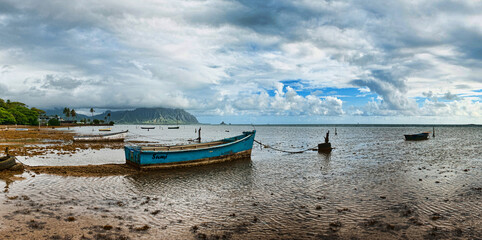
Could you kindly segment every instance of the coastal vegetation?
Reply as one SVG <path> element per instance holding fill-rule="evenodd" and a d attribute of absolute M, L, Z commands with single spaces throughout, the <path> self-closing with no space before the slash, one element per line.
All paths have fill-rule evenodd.
<path fill-rule="evenodd" d="M 38 125 L 38 116 L 46 113 L 44 111 L 33 107 L 29 109 L 26 104 L 19 102 L 13 102 L 9 100 L 4 100 L 0 98 L 0 124 L 8 124 L 31 125 Z"/>

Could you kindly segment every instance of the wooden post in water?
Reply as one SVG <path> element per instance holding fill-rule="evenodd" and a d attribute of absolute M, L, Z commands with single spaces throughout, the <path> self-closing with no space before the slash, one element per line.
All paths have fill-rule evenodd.
<path fill-rule="evenodd" d="M 198 142 L 201 143 L 201 126 L 198 131 Z"/>
<path fill-rule="evenodd" d="M 335 135 L 337 135 L 337 129 L 335 127 Z"/>
<path fill-rule="evenodd" d="M 326 134 L 325 141 L 326 142 L 318 144 L 318 153 L 330 153 L 332 151 L 331 144 L 330 142 L 329 144 L 329 130 Z"/>
<path fill-rule="evenodd" d="M 435 138 L 435 128 L 433 126 L 433 138 Z"/>

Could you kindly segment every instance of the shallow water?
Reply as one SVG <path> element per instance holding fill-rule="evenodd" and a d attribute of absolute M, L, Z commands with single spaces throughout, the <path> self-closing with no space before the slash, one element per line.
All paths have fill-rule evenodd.
<path fill-rule="evenodd" d="M 24 174 L 27 179 L 10 184 L 8 195 L 28 195 L 30 201 L 47 206 L 65 204 L 78 212 L 95 216 L 113 218 L 121 216 L 128 224 L 152 226 L 150 231 L 165 237 L 182 238 L 202 233 L 238 238 L 261 238 L 266 236 L 276 238 L 301 238 L 367 236 L 380 233 L 388 238 L 481 238 L 482 222 L 481 188 L 482 178 L 482 127 L 436 127 L 436 137 L 426 141 L 405 142 L 402 135 L 430 130 L 424 127 L 338 127 L 336 137 L 332 126 L 257 126 L 256 140 L 276 148 L 294 151 L 311 148 L 322 142 L 327 129 L 331 131 L 330 140 L 335 149 L 328 155 L 310 151 L 300 154 L 287 154 L 254 144 L 252 159 L 206 166 L 124 176 L 102 177 L 67 177 Z M 18 158 L 28 165 L 81 165 L 125 162 L 123 150 L 84 150 L 71 156 L 46 155 L 46 157 Z M 129 130 L 126 146 L 132 141 L 148 141 L 165 144 L 177 144 L 198 137 L 194 130 L 200 126 L 183 126 L 178 130 L 169 130 L 165 127 L 148 131 L 136 126 L 118 125 L 112 131 Z M 236 135 L 246 130 L 252 130 L 252 126 L 228 126 L 202 126 L 203 142 Z M 84 133 L 92 133 L 92 128 L 86 127 L 74 130 Z"/>

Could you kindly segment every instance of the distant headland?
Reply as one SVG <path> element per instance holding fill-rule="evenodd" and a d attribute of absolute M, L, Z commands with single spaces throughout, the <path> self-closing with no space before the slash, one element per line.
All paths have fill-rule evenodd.
<path fill-rule="evenodd" d="M 138 108 L 133 110 L 115 111 L 111 111 L 109 110 L 97 115 L 92 114 L 91 116 L 77 113 L 75 117 L 76 121 L 92 121 L 96 119 L 101 120 L 106 123 L 113 122 L 116 124 L 195 124 L 199 123 L 196 117 L 182 109 L 165 108 L 159 107 L 157 108 Z M 66 117 L 63 109 L 58 108 L 51 110 L 46 110 L 46 115 L 54 115 L 63 116 L 63 118 L 71 119 L 73 117 Z"/>

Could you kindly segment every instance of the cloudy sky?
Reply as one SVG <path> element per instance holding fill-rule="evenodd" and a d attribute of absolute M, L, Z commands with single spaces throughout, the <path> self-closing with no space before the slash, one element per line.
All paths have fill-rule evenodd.
<path fill-rule="evenodd" d="M 426 0 L 384 1 L 278 0 L 274 1 L 172 0 L 131 0 L 76 1 L 0 0 L 0 98 L 24 102 L 30 106 L 45 109 L 68 107 L 81 110 L 93 107 L 100 109 L 130 109 L 140 107 L 167 107 L 182 108 L 194 114 L 201 122 L 210 123 L 228 122 L 237 123 L 482 123 L 482 2 L 473 0 L 441 1 Z"/>

